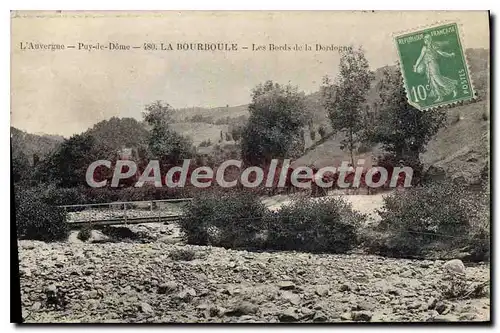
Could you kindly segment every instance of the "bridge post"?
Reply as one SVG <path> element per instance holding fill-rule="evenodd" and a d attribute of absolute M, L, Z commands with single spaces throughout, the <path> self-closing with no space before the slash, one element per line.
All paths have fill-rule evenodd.
<path fill-rule="evenodd" d="M 125 226 L 127 223 L 127 216 L 126 207 L 126 203 L 122 204 L 124 205 L 124 212 L 125 222 Z"/>

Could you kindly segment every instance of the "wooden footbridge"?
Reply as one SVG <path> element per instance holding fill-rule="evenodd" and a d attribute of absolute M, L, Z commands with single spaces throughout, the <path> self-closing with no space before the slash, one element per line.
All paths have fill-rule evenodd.
<path fill-rule="evenodd" d="M 181 207 L 192 200 L 192 198 L 184 198 L 182 199 L 152 200 L 144 201 L 111 202 L 107 203 L 66 205 L 58 206 L 66 211 L 67 221 L 71 228 L 80 228 L 85 225 L 97 225 L 101 226 L 154 223 L 173 223 L 178 222 L 182 214 Z"/>

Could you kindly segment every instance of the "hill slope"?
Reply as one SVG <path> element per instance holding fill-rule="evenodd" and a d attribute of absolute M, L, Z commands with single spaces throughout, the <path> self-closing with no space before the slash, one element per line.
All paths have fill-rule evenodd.
<path fill-rule="evenodd" d="M 12 147 L 13 151 L 18 152 L 22 152 L 28 159 L 33 164 L 33 156 L 36 154 L 39 158 L 43 158 L 54 151 L 58 147 L 60 143 L 64 141 L 64 137 L 55 135 L 39 134 L 31 134 L 18 129 L 11 126 L 11 135 Z"/>
<path fill-rule="evenodd" d="M 429 143 L 426 152 L 420 156 L 427 168 L 432 166 L 445 173 L 452 178 L 460 178 L 465 180 L 469 183 L 477 183 L 488 166 L 489 160 L 489 131 L 490 127 L 488 106 L 489 102 L 488 90 L 489 82 L 489 51 L 482 49 L 468 49 L 466 52 L 473 82 L 478 99 L 468 104 L 457 106 L 447 109 L 447 125 L 439 131 Z M 297 160 L 296 164 L 315 164 L 324 165 L 341 160 L 349 160 L 349 155 L 340 149 L 340 136 L 332 136 Z M 378 95 L 377 91 L 383 69 L 378 69 L 375 73 L 375 78 L 367 98 L 370 105 L 375 103 Z M 355 159 L 360 158 L 366 159 L 368 164 L 371 157 L 375 157 L 383 152 L 375 146 L 370 152 L 356 156 Z M 395 66 L 385 68 L 396 70 Z"/>

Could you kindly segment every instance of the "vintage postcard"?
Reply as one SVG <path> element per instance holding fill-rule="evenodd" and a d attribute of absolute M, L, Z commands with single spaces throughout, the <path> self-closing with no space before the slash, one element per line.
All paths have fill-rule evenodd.
<path fill-rule="evenodd" d="M 490 323 L 490 220 L 490 16 L 484 11 L 15 11 L 11 12 L 11 175 L 15 206 L 11 231 L 16 233 L 17 267 L 13 274 L 12 321 L 22 323 L 395 323 L 433 322 Z"/>

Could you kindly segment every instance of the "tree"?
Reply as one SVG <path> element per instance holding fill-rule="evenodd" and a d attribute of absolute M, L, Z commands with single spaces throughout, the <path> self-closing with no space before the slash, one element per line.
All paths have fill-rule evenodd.
<path fill-rule="evenodd" d="M 110 153 L 110 159 L 116 156 L 116 151 L 125 148 L 132 148 L 137 149 L 142 146 L 146 148 L 148 140 L 149 133 L 144 124 L 133 118 L 123 118 L 113 117 L 107 120 L 104 120 L 96 124 L 85 132 L 86 133 L 92 135 L 95 139 L 96 143 L 101 151 L 106 151 Z"/>
<path fill-rule="evenodd" d="M 88 134 L 78 134 L 71 137 L 63 142 L 55 152 L 47 158 L 38 163 L 34 179 L 40 182 L 51 182 L 60 187 L 74 187 L 86 184 L 86 172 L 89 165 L 93 162 L 99 159 L 99 153 L 96 149 L 95 141 L 94 137 Z"/>
<path fill-rule="evenodd" d="M 365 102 L 365 97 L 370 87 L 370 84 L 373 78 L 373 74 L 369 69 L 369 64 L 365 57 L 362 48 L 358 49 L 351 49 L 343 53 L 340 60 L 338 77 L 336 81 L 332 83 L 328 77 L 324 77 L 322 90 L 324 105 L 330 119 L 333 130 L 343 133 L 345 138 L 341 142 L 344 149 L 349 151 L 352 165 L 354 165 L 354 151 L 357 145 L 360 141 L 360 133 L 363 129 L 362 114 L 362 109 Z"/>
<path fill-rule="evenodd" d="M 231 135 L 234 141 L 236 141 L 240 140 L 242 131 L 242 127 L 240 126 L 233 126 L 231 130 Z"/>
<path fill-rule="evenodd" d="M 321 125 L 318 130 L 318 134 L 319 134 L 321 139 L 323 139 L 325 137 L 326 131 L 323 125 Z"/>
<path fill-rule="evenodd" d="M 11 155 L 12 159 L 11 162 L 12 172 L 12 176 L 14 183 L 16 183 L 26 179 L 29 174 L 30 165 L 27 156 L 21 151 L 13 151 Z"/>
<path fill-rule="evenodd" d="M 25 151 L 26 150 L 24 142 L 20 138 L 19 136 L 11 134 L 11 164 L 12 176 L 14 183 L 16 183 L 26 179 L 29 174 L 30 163 Z"/>
<path fill-rule="evenodd" d="M 170 128 L 171 118 L 173 111 L 170 105 L 162 103 L 160 100 L 146 106 L 143 115 L 145 121 L 151 128 L 148 141 L 148 146 L 153 157 L 161 159 L 161 161 L 170 164 L 176 164 L 183 159 L 186 159 L 191 157 L 193 153 L 192 143 L 187 139 Z"/>
<path fill-rule="evenodd" d="M 407 98 L 403 83 L 402 77 L 400 71 L 393 71 L 385 70 L 384 75 L 381 81 L 379 90 L 380 104 L 380 112 L 377 113 L 372 135 L 372 141 L 381 143 L 386 151 L 391 152 L 396 159 L 402 159 L 419 160 L 419 154 L 425 152 L 425 146 L 444 124 L 446 119 L 446 114 L 442 109 L 421 111 L 408 104 Z"/>
<path fill-rule="evenodd" d="M 312 141 L 315 141 L 316 137 L 316 132 L 314 128 L 310 128 L 309 133 L 310 133 L 310 137 Z"/>
<path fill-rule="evenodd" d="M 245 162 L 250 165 L 260 165 L 269 163 L 272 158 L 292 158 L 300 156 L 304 149 L 304 139 L 303 128 L 306 122 L 305 113 L 304 94 L 298 92 L 296 87 L 288 85 L 284 86 L 268 81 L 263 84 L 259 84 L 252 92 L 252 100 L 249 106 L 250 117 L 247 124 L 243 130 L 241 139 L 242 157 Z"/>
<path fill-rule="evenodd" d="M 36 167 L 40 161 L 40 158 L 38 154 L 34 153 L 33 156 L 33 166 Z"/>

